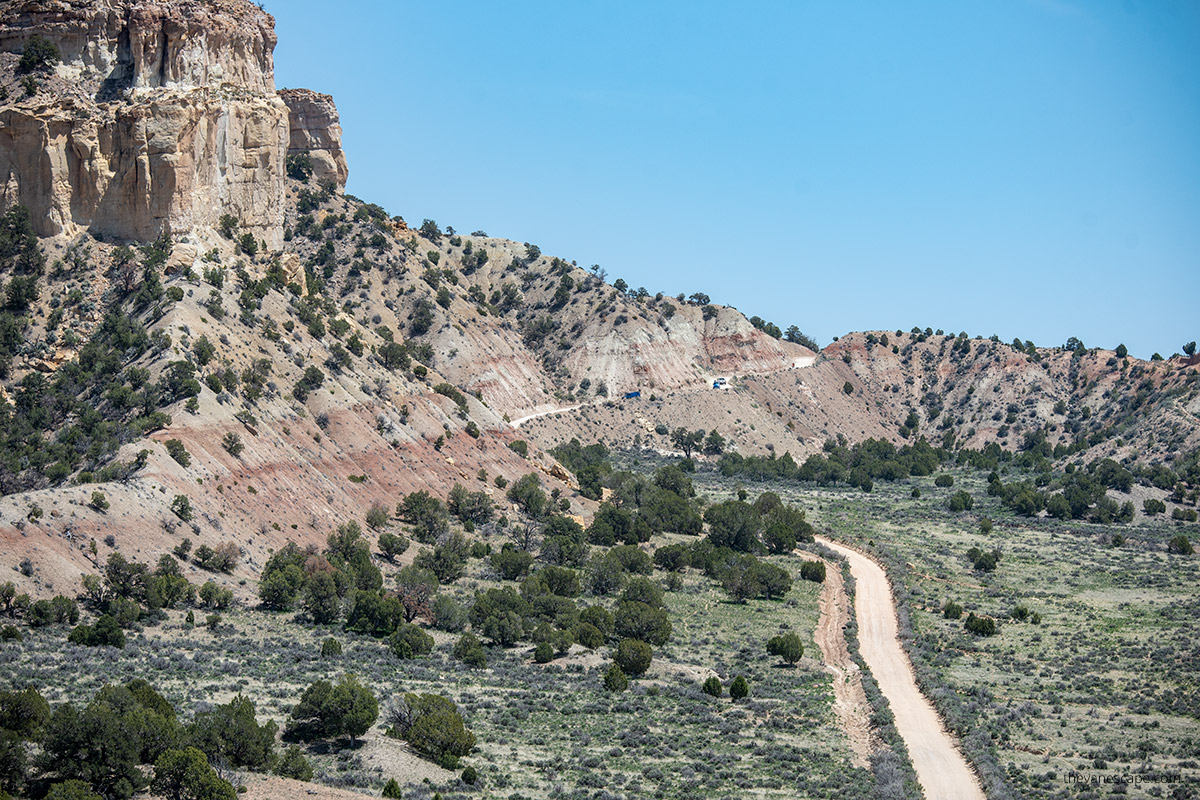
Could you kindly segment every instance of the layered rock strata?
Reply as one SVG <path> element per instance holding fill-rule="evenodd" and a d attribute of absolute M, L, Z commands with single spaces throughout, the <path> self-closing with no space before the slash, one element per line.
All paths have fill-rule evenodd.
<path fill-rule="evenodd" d="M 99 0 L 85 3 L 68 0 L 10 0 L 0 3 L 0 78 L 10 90 L 0 109 L 0 206 L 21 203 L 29 207 L 40 236 L 75 235 L 85 230 L 107 238 L 145 241 L 167 232 L 175 236 L 216 227 L 224 213 L 237 217 L 243 229 L 276 250 L 283 242 L 285 160 L 290 144 L 314 141 L 316 161 L 343 184 L 346 172 L 336 112 L 329 97 L 310 93 L 299 133 L 289 130 L 289 108 L 275 92 L 273 70 L 274 18 L 247 0 Z M 35 75 L 40 87 L 32 94 L 21 90 L 16 68 L 20 53 L 35 34 L 57 45 L 62 60 L 51 70 Z"/>

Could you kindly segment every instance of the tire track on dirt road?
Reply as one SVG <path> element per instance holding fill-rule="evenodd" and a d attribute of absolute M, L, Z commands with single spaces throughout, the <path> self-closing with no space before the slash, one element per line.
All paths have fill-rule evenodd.
<path fill-rule="evenodd" d="M 820 597 L 820 617 L 814 637 L 828 671 L 833 674 L 834 707 L 839 723 L 848 736 L 853 754 L 852 763 L 857 766 L 870 769 L 869 758 L 876 742 L 871 732 L 870 721 L 871 709 L 862 686 L 860 670 L 850 655 L 845 637 L 844 629 L 849 620 L 849 604 L 844 585 L 840 562 L 821 560 L 827 567 Z"/>

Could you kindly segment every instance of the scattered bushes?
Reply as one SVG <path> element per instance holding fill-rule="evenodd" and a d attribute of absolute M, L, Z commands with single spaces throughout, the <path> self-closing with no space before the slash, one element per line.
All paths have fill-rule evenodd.
<path fill-rule="evenodd" d="M 998 548 L 990 551 L 984 551 L 976 547 L 972 547 L 967 553 L 967 557 L 976 571 L 983 572 L 991 572 L 995 570 L 1001 558 L 1001 552 Z"/>

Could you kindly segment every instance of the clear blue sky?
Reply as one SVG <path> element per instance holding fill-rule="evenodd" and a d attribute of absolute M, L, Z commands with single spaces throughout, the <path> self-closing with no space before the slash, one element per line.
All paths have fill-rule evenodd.
<path fill-rule="evenodd" d="M 1169 354 L 1200 335 L 1200 8 L 1193 0 L 922 2 L 432 2 L 266 0 L 277 20 L 276 83 L 332 93 L 340 109 L 350 170 L 348 191 L 418 225 L 424 219 L 537 244 L 545 253 L 605 267 L 610 278 L 670 294 L 699 291 L 785 327 L 793 323 L 822 343 L 851 330 L 929 327 L 1056 345 L 1075 335 L 1092 347 L 1126 343 L 1134 355 Z"/>

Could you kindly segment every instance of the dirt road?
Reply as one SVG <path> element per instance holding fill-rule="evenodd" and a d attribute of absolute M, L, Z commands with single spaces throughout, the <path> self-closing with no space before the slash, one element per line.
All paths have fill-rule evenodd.
<path fill-rule="evenodd" d="M 847 735 L 854 755 L 852 761 L 857 766 L 869 769 L 869 758 L 875 744 L 870 725 L 870 707 L 862 686 L 859 667 L 850 656 L 843 630 L 849 619 L 849 605 L 839 563 L 822 560 L 827 568 L 820 599 L 820 618 L 814 637 L 827 669 L 834 675 L 834 709 L 840 724 Z"/>
<path fill-rule="evenodd" d="M 900 644 L 894 603 L 886 573 L 878 564 L 860 552 L 818 536 L 818 541 L 847 558 L 856 584 L 855 608 L 862 656 L 891 707 L 897 729 L 904 740 L 927 800 L 986 800 L 979 783 L 952 738 L 945 730 L 933 706 L 920 692 L 915 683 L 910 663 Z"/>
<path fill-rule="evenodd" d="M 573 410 L 580 408 L 583 404 L 573 405 L 549 409 L 527 415 L 514 420 L 510 423 L 513 428 L 518 428 L 527 421 L 545 416 Z"/>

